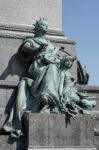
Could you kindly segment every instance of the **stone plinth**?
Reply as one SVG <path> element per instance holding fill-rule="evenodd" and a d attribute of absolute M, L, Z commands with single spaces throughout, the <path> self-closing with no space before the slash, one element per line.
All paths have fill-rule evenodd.
<path fill-rule="evenodd" d="M 49 115 L 33 114 L 29 114 L 29 146 L 30 148 L 35 147 L 58 147 L 65 146 L 63 147 L 71 146 L 75 147 L 76 146 L 93 146 L 94 144 L 94 119 L 93 117 L 85 116 L 78 116 L 77 119 L 71 119 L 69 123 L 69 120 L 68 122 L 65 115 L 59 115 L 53 114 Z"/>

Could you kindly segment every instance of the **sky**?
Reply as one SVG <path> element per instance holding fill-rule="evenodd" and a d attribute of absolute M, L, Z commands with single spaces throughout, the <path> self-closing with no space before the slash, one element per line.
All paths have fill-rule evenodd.
<path fill-rule="evenodd" d="M 63 31 L 65 35 L 68 39 L 72 39 L 72 40 L 76 41 L 76 45 L 77 55 L 78 58 L 82 64 L 83 65 L 87 67 L 87 72 L 90 74 L 89 85 L 99 86 L 99 0 L 63 0 L 63 19 L 62 17 L 63 23 Z"/>

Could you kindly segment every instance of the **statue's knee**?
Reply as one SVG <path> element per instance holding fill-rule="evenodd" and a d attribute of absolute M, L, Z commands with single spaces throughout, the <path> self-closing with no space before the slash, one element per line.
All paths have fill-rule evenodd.
<path fill-rule="evenodd" d="M 26 82 L 23 78 L 19 83 L 18 88 L 24 87 L 26 83 Z"/>

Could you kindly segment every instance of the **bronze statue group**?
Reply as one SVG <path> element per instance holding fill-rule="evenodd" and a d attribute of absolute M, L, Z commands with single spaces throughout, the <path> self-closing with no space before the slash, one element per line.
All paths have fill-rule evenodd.
<path fill-rule="evenodd" d="M 59 56 L 58 53 L 60 48 L 55 47 L 45 36 L 46 33 L 48 28 L 48 23 L 45 19 L 41 19 L 36 22 L 34 29 L 34 37 L 32 38 L 27 38 L 23 43 L 20 48 L 18 52 L 18 56 L 21 61 L 23 61 L 23 63 L 27 63 L 27 61 L 31 61 L 28 71 L 28 75 L 20 80 L 18 87 L 17 95 L 12 108 L 11 107 L 10 113 L 6 122 L 3 127 L 4 131 L 10 132 L 12 137 L 19 137 L 23 134 L 22 131 L 22 125 L 21 121 L 25 111 L 26 112 L 29 111 L 33 113 L 43 113 L 41 114 L 47 113 L 45 114 L 55 113 L 59 114 L 60 113 L 68 113 L 69 115 L 74 117 L 75 115 L 80 114 L 90 114 L 92 109 L 94 108 L 96 104 L 95 99 L 94 97 L 90 97 L 85 93 L 78 91 L 76 87 L 76 82 L 74 78 L 69 71 L 73 64 L 76 58 L 73 57 L 68 55 L 63 57 Z"/>

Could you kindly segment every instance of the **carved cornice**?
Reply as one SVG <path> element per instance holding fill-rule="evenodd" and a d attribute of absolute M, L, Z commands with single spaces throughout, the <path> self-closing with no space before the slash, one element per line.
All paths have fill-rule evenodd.
<path fill-rule="evenodd" d="M 9 24 L 0 24 L 0 30 L 6 30 L 13 31 L 24 32 L 28 33 L 26 32 L 30 33 L 34 33 L 33 32 L 34 27 L 32 26 L 19 25 Z M 64 33 L 62 31 L 58 30 L 48 29 L 48 30 L 47 34 L 50 35 L 64 36 Z"/>
<path fill-rule="evenodd" d="M 18 83 L 17 81 L 10 81 L 4 80 L 0 80 L 0 89 L 15 89 L 17 87 Z"/>
<path fill-rule="evenodd" d="M 23 39 L 27 37 L 33 37 L 33 26 L 18 25 L 10 24 L 0 24 L 0 37 L 7 38 Z M 65 37 L 63 32 L 59 30 L 48 29 L 48 30 L 47 34 L 46 34 L 49 39 L 54 42 L 61 43 L 59 42 L 64 43 L 71 44 L 75 44 L 75 41 L 67 39 Z"/>
<path fill-rule="evenodd" d="M 96 86 L 84 85 L 77 84 L 77 88 L 83 91 L 85 91 L 89 93 L 98 93 L 99 95 L 99 86 Z"/>

